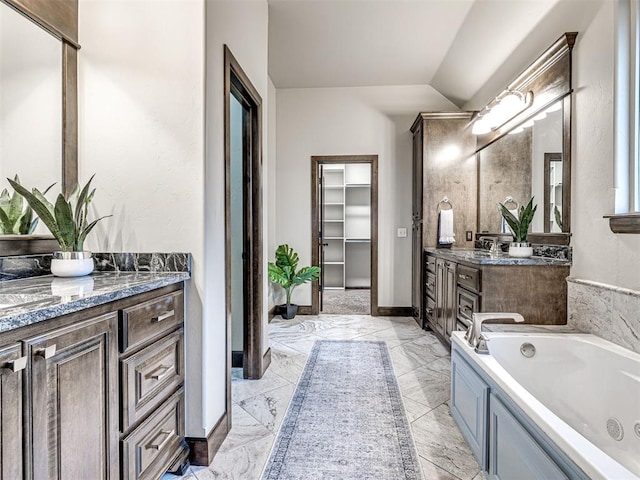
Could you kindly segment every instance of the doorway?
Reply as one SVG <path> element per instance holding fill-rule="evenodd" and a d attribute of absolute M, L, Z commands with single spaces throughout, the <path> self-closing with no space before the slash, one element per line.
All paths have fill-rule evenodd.
<path fill-rule="evenodd" d="M 262 102 L 260 96 L 226 45 L 224 49 L 225 69 L 225 194 L 226 272 L 227 366 L 227 402 L 230 406 L 231 366 L 241 367 L 245 379 L 260 379 L 268 365 L 268 357 L 262 355 L 263 248 L 262 235 Z"/>
<path fill-rule="evenodd" d="M 322 267 L 320 281 L 312 284 L 312 298 L 311 313 L 365 314 L 378 315 L 377 245 L 378 241 L 378 182 L 377 155 L 359 155 L 355 156 L 311 156 L 312 187 L 312 264 Z"/>

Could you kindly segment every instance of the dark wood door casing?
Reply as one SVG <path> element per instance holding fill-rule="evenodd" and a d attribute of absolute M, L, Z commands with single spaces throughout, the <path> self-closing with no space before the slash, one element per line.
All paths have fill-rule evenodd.
<path fill-rule="evenodd" d="M 319 175 L 319 165 L 326 164 L 367 163 L 371 164 L 371 249 L 370 262 L 371 283 L 370 296 L 371 316 L 380 316 L 380 309 L 378 303 L 378 155 L 336 155 L 332 156 L 311 156 L 311 208 L 312 230 L 311 234 L 312 240 L 312 254 L 311 265 L 319 265 L 319 258 L 320 207 L 318 203 Z M 320 312 L 319 298 L 320 294 L 318 282 L 311 282 L 312 296 L 311 314 L 317 316 Z"/>

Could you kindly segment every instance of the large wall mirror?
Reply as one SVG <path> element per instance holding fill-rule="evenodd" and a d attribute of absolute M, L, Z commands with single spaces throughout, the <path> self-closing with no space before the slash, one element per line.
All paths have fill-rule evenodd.
<path fill-rule="evenodd" d="M 0 0 L 0 190 L 8 187 L 7 177 L 13 177 L 17 174 L 24 185 L 43 189 L 56 182 L 53 193 L 70 191 L 77 181 L 77 53 L 78 7 L 77 0 Z M 25 236 L 0 236 L 0 255 L 9 255 L 46 252 L 51 252 L 51 243 L 39 238 L 29 238 Z M 41 224 L 35 233 L 46 234 L 46 229 Z"/>
<path fill-rule="evenodd" d="M 532 233 L 564 233 L 563 219 L 566 215 L 563 208 L 570 206 L 563 199 L 563 160 L 568 157 L 563 154 L 564 127 L 563 116 L 563 100 L 559 100 L 546 109 L 518 125 L 508 133 L 478 153 L 478 232 L 483 233 L 509 233 L 498 209 L 498 202 L 505 204 L 510 210 L 516 210 L 533 196 L 538 207 L 531 229 Z"/>
<path fill-rule="evenodd" d="M 500 103 L 503 97 L 516 93 L 526 100 L 516 114 L 488 132 L 478 136 L 477 158 L 478 172 L 478 190 L 477 231 L 479 235 L 511 234 L 498 209 L 499 202 L 514 211 L 527 204 L 532 196 L 538 208 L 531 226 L 530 240 L 535 243 L 558 244 L 568 244 L 570 239 L 571 209 L 571 53 L 577 33 L 573 32 L 565 34 L 550 47 L 494 100 L 477 115 L 473 122 L 481 122 Z"/>

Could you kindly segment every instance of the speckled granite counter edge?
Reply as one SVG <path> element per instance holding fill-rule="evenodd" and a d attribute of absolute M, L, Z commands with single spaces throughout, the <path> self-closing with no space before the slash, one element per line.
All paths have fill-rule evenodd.
<path fill-rule="evenodd" d="M 464 262 L 475 265 L 510 266 L 541 266 L 564 267 L 571 267 L 571 261 L 549 257 L 535 257 L 524 258 L 510 257 L 504 254 L 501 254 L 495 258 L 487 257 L 476 258 L 465 256 L 464 252 L 471 252 L 471 250 L 442 249 L 438 248 L 429 247 L 424 249 L 425 252 L 458 262 Z"/>
<path fill-rule="evenodd" d="M 545 325 L 523 324 L 524 325 L 516 324 L 493 324 L 483 323 L 483 330 L 495 333 L 575 333 L 584 333 L 570 325 Z"/>
<path fill-rule="evenodd" d="M 64 303 L 31 308 L 23 313 L 11 314 L 4 318 L 0 318 L 0 333 L 12 330 L 93 307 L 113 302 L 122 299 L 191 279 L 189 272 L 172 272 L 170 273 L 154 273 L 154 278 L 135 285 L 97 295 L 80 298 Z"/>
<path fill-rule="evenodd" d="M 589 286 L 607 290 L 618 293 L 635 297 L 640 298 L 640 291 L 626 288 L 622 287 L 614 286 L 598 282 L 583 279 L 579 279 L 574 277 L 568 277 L 566 282 Z"/>

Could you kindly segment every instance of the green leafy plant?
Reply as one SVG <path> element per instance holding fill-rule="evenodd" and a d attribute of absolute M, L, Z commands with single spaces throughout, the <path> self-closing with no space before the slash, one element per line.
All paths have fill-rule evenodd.
<path fill-rule="evenodd" d="M 62 251 L 83 251 L 83 245 L 87 236 L 99 221 L 111 215 L 101 217 L 90 222 L 88 220 L 88 207 L 95 194 L 95 188 L 90 191 L 90 186 L 94 177 L 93 175 L 81 190 L 76 186 L 68 197 L 59 194 L 54 205 L 45 198 L 44 193 L 35 188 L 30 192 L 18 183 L 8 179 L 14 190 L 24 197 L 30 206 L 44 223 L 58 242 Z"/>
<path fill-rule="evenodd" d="M 276 252 L 276 259 L 275 263 L 271 262 L 268 263 L 268 273 L 270 281 L 279 285 L 285 290 L 286 296 L 286 304 L 290 306 L 292 293 L 296 287 L 305 283 L 318 280 L 320 273 L 320 267 L 312 266 L 302 267 L 300 270 L 296 271 L 299 259 L 298 254 L 290 247 L 286 244 L 282 244 L 277 247 Z"/>
<path fill-rule="evenodd" d="M 517 218 L 501 203 L 499 203 L 500 212 L 512 232 L 514 238 L 514 242 L 521 243 L 527 242 L 528 231 L 538 205 L 533 205 L 534 196 L 532 197 L 526 207 L 521 206 Z"/>
<path fill-rule="evenodd" d="M 558 227 L 562 230 L 562 215 L 557 206 L 554 206 L 554 215 L 555 221 Z"/>
<path fill-rule="evenodd" d="M 15 190 L 11 196 L 6 188 L 0 194 L 0 233 L 5 234 L 32 234 L 38 223 L 38 218 L 34 216 L 33 210 L 28 204 L 24 209 L 24 197 Z M 17 184 L 21 184 L 17 174 L 13 181 Z M 51 185 L 43 192 L 45 193 L 54 185 Z"/>

